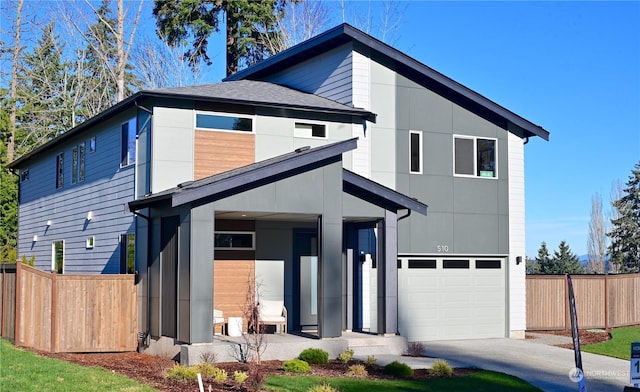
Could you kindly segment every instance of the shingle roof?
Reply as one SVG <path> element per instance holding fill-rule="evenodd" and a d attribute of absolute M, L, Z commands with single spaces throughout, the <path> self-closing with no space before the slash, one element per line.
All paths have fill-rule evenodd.
<path fill-rule="evenodd" d="M 389 59 L 394 65 L 397 72 L 401 74 L 503 128 L 515 133 L 521 133 L 520 137 L 538 136 L 546 140 L 550 139 L 548 131 L 450 78 L 392 47 L 361 31 L 345 23 L 266 59 L 263 61 L 227 77 L 224 81 L 232 81 L 246 79 L 263 79 L 283 69 L 311 58 L 348 42 L 356 42 Z"/>

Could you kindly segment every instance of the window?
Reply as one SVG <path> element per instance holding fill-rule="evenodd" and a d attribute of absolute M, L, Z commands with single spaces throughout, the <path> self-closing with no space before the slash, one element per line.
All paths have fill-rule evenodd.
<path fill-rule="evenodd" d="M 422 131 L 410 131 L 410 150 L 409 154 L 410 158 L 410 173 L 422 174 Z"/>
<path fill-rule="evenodd" d="M 447 259 L 443 260 L 443 268 L 446 269 L 468 269 L 469 267 L 469 260 L 454 260 L 456 259 L 449 260 L 445 260 Z"/>
<path fill-rule="evenodd" d="M 128 233 L 120 235 L 120 247 L 121 251 L 120 264 L 120 274 L 131 274 L 135 273 L 135 233 Z"/>
<path fill-rule="evenodd" d="M 222 250 L 251 250 L 255 249 L 255 232 L 216 232 L 214 235 L 214 248 Z"/>
<path fill-rule="evenodd" d="M 93 236 L 89 237 L 87 237 L 85 243 L 85 248 L 88 249 L 93 249 L 95 245 L 95 237 Z"/>
<path fill-rule="evenodd" d="M 408 268 L 412 269 L 416 268 L 421 269 L 435 269 L 436 267 L 436 260 L 434 259 L 422 260 L 411 260 L 411 258 L 408 262 Z"/>
<path fill-rule="evenodd" d="M 295 123 L 294 137 L 319 138 L 326 138 L 326 126 L 322 124 Z"/>
<path fill-rule="evenodd" d="M 84 181 L 84 175 L 85 153 L 85 146 L 84 141 L 76 146 L 73 147 L 72 152 L 72 184 Z"/>
<path fill-rule="evenodd" d="M 477 260 L 476 259 L 475 264 L 476 269 L 500 269 L 501 267 L 501 260 Z"/>
<path fill-rule="evenodd" d="M 56 157 L 56 189 L 62 188 L 63 186 L 64 163 L 64 153 L 59 153 Z"/>
<path fill-rule="evenodd" d="M 121 168 L 135 163 L 136 155 L 136 123 L 135 119 L 134 119 L 122 124 L 121 129 L 122 138 L 121 141 Z"/>
<path fill-rule="evenodd" d="M 92 153 L 96 151 L 96 138 L 94 135 L 89 141 L 89 152 Z"/>
<path fill-rule="evenodd" d="M 497 178 L 496 157 L 496 139 L 462 137 L 456 136 L 454 139 L 454 175 L 493 178 Z"/>
<path fill-rule="evenodd" d="M 52 271 L 61 274 L 64 272 L 64 241 L 59 241 L 52 243 Z"/>
<path fill-rule="evenodd" d="M 196 128 L 213 129 L 220 130 L 235 131 L 252 132 L 252 119 L 248 118 L 207 114 L 198 113 L 196 116 Z"/>
<path fill-rule="evenodd" d="M 29 178 L 29 169 L 25 169 L 25 170 L 20 171 L 20 181 L 23 182 L 27 181 Z"/>

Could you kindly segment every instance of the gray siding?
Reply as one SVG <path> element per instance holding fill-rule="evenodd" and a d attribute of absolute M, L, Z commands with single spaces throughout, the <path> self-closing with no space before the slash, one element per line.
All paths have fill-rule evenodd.
<path fill-rule="evenodd" d="M 52 243 L 64 240 L 64 273 L 118 273 L 120 264 L 119 235 L 128 232 L 135 232 L 133 215 L 125 212 L 124 204 L 134 198 L 134 165 L 120 169 L 121 135 L 121 124 L 135 116 L 135 112 L 131 111 L 111 120 L 102 127 L 88 131 L 59 147 L 29 160 L 21 169 L 30 169 L 29 180 L 20 184 L 20 196 L 18 246 L 19 256 L 35 257 L 36 267 L 49 271 L 52 266 Z M 72 171 L 72 147 L 82 141 L 86 142 L 85 181 L 71 185 Z M 60 189 L 55 189 L 56 169 L 56 155 L 64 151 L 64 186 Z M 85 241 L 90 236 L 96 237 L 94 249 L 86 249 Z M 96 136 L 96 152 L 89 152 L 89 139 Z M 93 212 L 94 218 L 90 221 L 85 220 L 89 211 Z M 34 235 L 38 235 L 38 241 L 32 241 Z M 52 222 L 51 227 L 46 225 L 48 219 Z"/>
<path fill-rule="evenodd" d="M 307 92 L 319 95 L 347 105 L 352 104 L 352 44 L 346 44 L 283 70 L 265 80 L 298 89 Z"/>
<path fill-rule="evenodd" d="M 414 215 L 399 223 L 399 253 L 486 254 L 505 254 L 509 253 L 508 240 L 508 193 L 507 132 L 472 113 L 460 107 L 402 76 L 398 76 L 396 91 L 397 134 L 396 141 L 397 190 L 417 198 L 429 204 L 429 217 Z M 453 135 L 464 135 L 497 138 L 498 179 L 457 177 L 453 175 Z M 423 174 L 409 174 L 409 130 L 423 131 Z"/>

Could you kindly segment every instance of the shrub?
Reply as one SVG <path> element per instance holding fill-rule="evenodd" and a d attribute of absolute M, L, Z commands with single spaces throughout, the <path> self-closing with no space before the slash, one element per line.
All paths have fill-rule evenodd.
<path fill-rule="evenodd" d="M 237 384 L 241 384 L 248 378 L 248 374 L 245 372 L 236 370 L 233 374 L 234 379 Z"/>
<path fill-rule="evenodd" d="M 197 375 L 198 371 L 195 367 L 190 367 L 177 364 L 170 369 L 165 373 L 165 378 L 177 380 L 193 380 L 197 379 Z"/>
<path fill-rule="evenodd" d="M 374 355 L 370 355 L 367 357 L 366 364 L 368 365 L 372 365 L 376 364 L 377 360 L 377 359 Z"/>
<path fill-rule="evenodd" d="M 295 373 L 307 373 L 311 371 L 311 368 L 308 362 L 300 359 L 294 359 L 288 360 L 283 362 L 283 367 L 285 371 Z"/>
<path fill-rule="evenodd" d="M 200 373 L 202 376 L 206 377 L 213 376 L 215 375 L 217 370 L 218 370 L 215 366 L 210 363 L 201 363 L 193 366 L 194 370 L 195 369 L 196 373 Z"/>
<path fill-rule="evenodd" d="M 228 376 L 226 370 L 218 368 L 213 368 L 215 369 L 213 374 L 214 382 L 218 384 L 222 384 L 223 383 L 227 380 Z"/>
<path fill-rule="evenodd" d="M 318 348 L 308 348 L 303 350 L 299 356 L 298 359 L 305 361 L 311 364 L 323 364 L 323 365 L 328 363 L 328 352 Z"/>
<path fill-rule="evenodd" d="M 436 377 L 451 377 L 453 373 L 453 370 L 449 364 L 444 360 L 436 360 L 433 364 L 430 370 L 430 374 L 431 374 Z"/>
<path fill-rule="evenodd" d="M 358 365 L 352 365 L 350 366 L 348 371 L 347 371 L 346 375 L 350 377 L 365 377 L 369 374 L 368 373 L 364 365 L 360 364 L 356 364 Z"/>
<path fill-rule="evenodd" d="M 384 369 L 385 373 L 396 376 L 413 376 L 413 369 L 407 365 L 403 363 L 397 361 L 393 361 L 385 366 Z"/>
<path fill-rule="evenodd" d="M 205 363 L 213 363 L 217 362 L 215 353 L 210 351 L 206 351 L 208 352 L 202 352 L 200 355 L 200 360 Z"/>
<path fill-rule="evenodd" d="M 354 354 L 354 350 L 350 349 L 346 350 L 340 354 L 339 353 L 338 359 L 342 362 L 346 364 L 347 363 L 353 358 Z"/>
<path fill-rule="evenodd" d="M 339 391 L 326 383 L 322 383 L 322 384 L 314 386 L 308 389 L 307 392 L 337 392 Z"/>
<path fill-rule="evenodd" d="M 410 342 L 408 345 L 407 351 L 407 355 L 411 356 L 416 357 L 422 356 L 424 351 L 424 345 L 420 342 Z"/>

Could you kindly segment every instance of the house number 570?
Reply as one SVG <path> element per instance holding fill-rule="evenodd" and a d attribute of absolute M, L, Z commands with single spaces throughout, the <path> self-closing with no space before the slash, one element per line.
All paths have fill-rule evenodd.
<path fill-rule="evenodd" d="M 437 245 L 436 248 L 438 253 L 448 252 L 449 250 L 449 246 L 447 245 Z"/>

